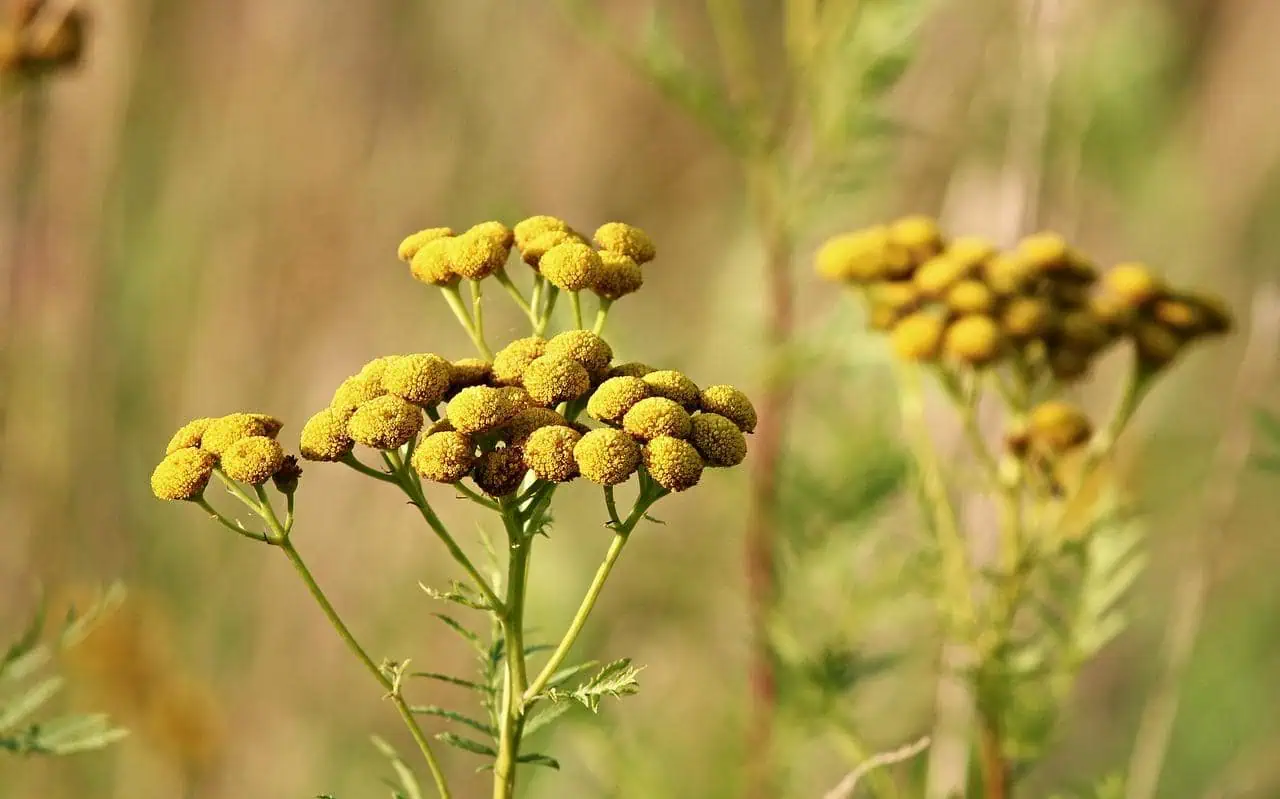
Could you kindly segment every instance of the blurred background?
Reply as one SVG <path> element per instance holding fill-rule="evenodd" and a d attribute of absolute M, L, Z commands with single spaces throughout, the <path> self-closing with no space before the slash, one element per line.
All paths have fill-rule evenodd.
<path fill-rule="evenodd" d="M 711 134 L 551 3 L 489 0 L 119 0 L 89 3 L 83 63 L 0 107 L 0 240 L 4 245 L 3 427 L 0 440 L 0 641 L 16 634 L 45 589 L 63 606 L 118 578 L 131 590 L 127 605 L 66 659 L 71 707 L 107 710 L 134 733 L 117 747 L 62 762 L 0 760 L 0 797 L 384 797 L 389 767 L 367 740 L 375 732 L 408 749 L 400 724 L 276 554 L 219 530 L 190 508 L 154 501 L 146 481 L 174 428 L 191 418 L 247 409 L 285 418 L 288 443 L 343 378 L 377 355 L 431 350 L 456 359 L 473 353 L 436 292 L 414 281 L 394 254 L 400 237 L 419 228 L 554 213 L 585 231 L 616 218 L 647 228 L 659 246 L 643 291 L 616 306 L 608 329 L 619 360 L 641 360 L 758 393 L 771 357 L 761 330 L 774 297 L 738 162 Z M 862 180 L 796 222 L 788 275 L 798 292 L 786 373 L 794 388 L 781 472 L 779 624 L 802 646 L 840 644 L 856 652 L 912 651 L 892 677 L 868 678 L 839 703 L 840 710 L 874 747 L 893 747 L 927 730 L 934 700 L 927 640 L 895 597 L 905 527 L 890 382 L 877 343 L 860 333 L 853 304 L 811 277 L 811 251 L 825 235 L 909 212 L 941 214 L 951 230 L 1009 240 L 1009 204 L 1034 191 L 1037 223 L 1066 233 L 1102 262 L 1147 259 L 1177 282 L 1220 292 L 1238 312 L 1240 334 L 1190 355 L 1144 407 L 1115 473 L 1143 512 L 1154 560 L 1135 598 L 1137 624 L 1086 670 L 1037 791 L 1084 782 L 1124 765 L 1155 668 L 1165 611 L 1191 534 L 1211 535 L 1214 556 L 1206 623 L 1191 664 L 1160 797 L 1280 796 L 1280 606 L 1275 478 L 1219 468 L 1222 436 L 1247 437 L 1251 406 L 1280 407 L 1273 362 L 1239 384 L 1255 292 L 1280 273 L 1280 4 L 1253 0 L 1055 0 L 1045 27 L 1029 30 L 1012 0 L 935 0 L 902 33 L 915 44 L 904 76 L 882 102 L 893 133 L 879 133 Z M 644 663 L 639 696 L 579 715 L 536 746 L 565 765 L 528 782 L 527 797 L 731 797 L 741 789 L 750 637 L 742 555 L 748 475 L 735 469 L 661 505 L 664 521 L 637 534 L 580 645 L 582 655 Z M 438 623 L 417 581 L 439 584 L 451 576 L 441 548 L 392 490 L 334 466 L 310 464 L 302 481 L 295 541 L 370 652 L 457 674 L 470 670 L 470 652 Z M 530 616 L 558 636 L 608 543 L 595 491 L 575 485 L 538 557 Z M 829 739 L 784 711 L 776 733 L 789 796 L 819 796 L 848 769 Z M 1008 139 L 1028 56 L 1043 70 L 1040 147 L 1011 159 Z M 665 3 L 673 40 L 714 75 L 714 41 L 701 4 Z M 778 59 L 778 3 L 749 2 L 747 24 L 765 60 Z M 488 791 L 473 755 L 441 752 L 464 797 Z M 597 0 L 621 41 L 632 38 L 647 3 Z M 522 319 L 496 295 L 488 307 L 491 342 L 523 334 Z M 430 685 L 413 686 L 415 702 L 463 705 L 471 698 Z M 1106 408 L 1117 381 L 1104 369 L 1083 394 Z M 478 519 L 442 494 L 441 515 L 463 532 Z M 873 515 L 854 499 L 880 485 L 887 498 Z"/>

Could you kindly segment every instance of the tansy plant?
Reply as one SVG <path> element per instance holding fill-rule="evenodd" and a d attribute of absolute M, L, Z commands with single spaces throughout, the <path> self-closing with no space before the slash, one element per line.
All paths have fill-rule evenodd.
<path fill-rule="evenodd" d="M 1080 666 L 1123 629 L 1126 619 L 1118 604 L 1141 568 L 1141 538 L 1125 522 L 1099 469 L 1150 388 L 1194 342 L 1229 331 L 1231 315 L 1216 298 L 1170 287 L 1146 265 L 1126 262 L 1104 272 L 1055 233 L 1032 234 L 1004 253 L 978 237 L 945 238 L 934 220 L 918 217 L 832 237 L 817 251 L 816 268 L 821 277 L 849 286 L 862 302 L 870 329 L 886 333 L 900 373 L 903 421 L 915 461 L 922 514 L 937 546 L 933 563 L 939 621 L 949 637 L 969 653 L 963 669 L 975 702 L 973 745 L 979 760 L 980 795 L 1006 798 L 1041 755 Z M 1131 366 L 1114 412 L 1098 423 L 1068 397 L 1104 353 L 1120 345 L 1131 351 Z M 921 375 L 935 382 L 960 419 L 977 477 L 964 467 L 942 466 L 924 423 Z M 994 554 L 988 558 L 971 541 L 952 498 L 962 488 L 991 499 L 997 509 Z M 995 437 L 984 422 L 995 411 L 1003 434 Z"/>
<path fill-rule="evenodd" d="M 432 596 L 489 614 L 494 632 L 488 642 L 448 615 L 437 615 L 478 649 L 482 668 L 479 680 L 405 669 L 404 664 L 375 662 L 337 614 L 294 545 L 295 497 L 301 470 L 276 439 L 283 424 L 269 415 L 242 413 L 190 422 L 176 433 L 150 481 L 157 498 L 195 503 L 223 527 L 283 552 L 338 634 L 391 699 L 418 746 L 442 798 L 451 792 L 420 718 L 428 714 L 459 723 L 465 735 L 447 731 L 435 737 L 492 761 L 494 798 L 513 796 L 520 764 L 557 766 L 547 755 L 525 751 L 523 738 L 562 714 L 574 699 L 595 711 L 602 697 L 634 693 L 637 673 L 628 660 L 571 664 L 568 657 L 630 535 L 660 499 L 698 485 L 705 467 L 731 467 L 743 462 L 757 413 L 744 393 L 726 384 L 702 388 L 683 373 L 634 362 L 615 364 L 612 348 L 601 334 L 613 302 L 641 288 L 644 265 L 656 255 L 651 239 L 640 229 L 614 221 L 596 229 L 592 242 L 555 217 L 536 216 L 509 227 L 497 222 L 481 223 L 456 236 L 448 227 L 419 231 L 403 240 L 398 251 L 417 280 L 437 287 L 482 356 L 451 361 L 433 352 L 375 358 L 339 385 L 330 404 L 303 424 L 298 452 L 306 460 L 340 464 L 360 475 L 389 484 L 405 494 L 461 570 L 462 579 Z M 567 630 L 553 647 L 532 646 L 526 639 L 526 596 L 533 544 L 550 526 L 558 486 L 580 478 L 601 486 L 604 521 L 613 539 Z M 439 502 L 467 500 L 499 520 L 507 540 L 506 577 L 485 576 L 436 513 Z M 497 283 L 528 318 L 531 333 L 492 352 L 484 332 L 482 288 Z M 405 681 L 419 676 L 473 689 L 484 711 L 479 718 L 443 708 L 410 705 L 404 695 Z M 204 491 L 212 477 L 259 518 L 259 526 L 243 525 L 212 505 Z M 513 248 L 532 271 L 528 294 L 505 271 Z M 561 297 L 567 295 L 573 327 L 548 338 L 550 326 Z M 629 510 L 619 510 L 618 489 L 636 478 Z M 595 296 L 593 329 L 584 329 L 584 294 Z M 282 512 L 269 489 L 284 497 Z M 397 759 L 402 780 L 412 780 Z"/>

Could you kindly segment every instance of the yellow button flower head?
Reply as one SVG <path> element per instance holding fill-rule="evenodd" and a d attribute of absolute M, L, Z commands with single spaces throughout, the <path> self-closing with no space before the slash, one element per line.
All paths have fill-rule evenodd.
<path fill-rule="evenodd" d="M 536 271 L 540 271 L 541 258 L 551 249 L 565 243 L 583 243 L 582 239 L 572 231 L 562 231 L 554 230 L 545 232 L 526 242 L 521 249 L 522 260 Z"/>
<path fill-rule="evenodd" d="M 963 268 L 966 276 L 982 269 L 989 260 L 997 255 L 997 251 L 994 245 L 981 237 L 969 236 L 957 238 L 952 241 L 945 252 L 948 257 Z"/>
<path fill-rule="evenodd" d="M 489 221 L 476 224 L 467 230 L 463 235 L 476 235 L 488 237 L 497 243 L 504 249 L 509 251 L 515 240 L 514 232 L 504 224 L 498 221 Z"/>
<path fill-rule="evenodd" d="M 522 448 L 524 464 L 540 479 L 558 483 L 568 482 L 579 474 L 579 467 L 574 458 L 574 449 L 582 437 L 581 433 L 567 426 L 561 425 L 540 427 L 530 435 Z"/>
<path fill-rule="evenodd" d="M 591 289 L 599 298 L 612 301 L 636 292 L 643 286 L 643 271 L 637 262 L 625 255 L 605 250 L 599 253 L 602 265 L 597 274 Z"/>
<path fill-rule="evenodd" d="M 651 391 L 647 383 L 638 377 L 627 376 L 609 377 L 596 389 L 589 398 L 586 410 L 591 417 L 603 423 L 616 426 L 621 424 L 624 416 L 635 404 L 651 396 Z"/>
<path fill-rule="evenodd" d="M 570 226 L 563 220 L 556 217 L 544 215 L 537 215 L 525 219 L 515 225 L 513 229 L 514 240 L 517 247 L 523 251 L 529 242 L 543 234 L 550 232 L 560 232 L 567 233 L 571 232 Z"/>
<path fill-rule="evenodd" d="M 982 314 L 989 313 L 995 306 L 995 297 L 992 291 L 982 281 L 971 279 L 966 279 L 955 284 L 947 291 L 945 301 L 949 309 L 958 314 Z"/>
<path fill-rule="evenodd" d="M 477 234 L 469 233 L 449 240 L 448 256 L 454 273 L 463 278 L 474 280 L 481 280 L 493 274 L 504 266 L 510 251 L 493 237 L 484 233 Z"/>
<path fill-rule="evenodd" d="M 410 271 L 414 278 L 429 285 L 444 286 L 455 284 L 459 276 L 454 272 L 451 257 L 451 242 L 455 240 L 451 237 L 436 239 L 425 243 L 414 254 L 410 262 Z"/>
<path fill-rule="evenodd" d="M 462 389 L 446 406 L 446 415 L 457 431 L 465 433 L 476 433 L 496 429 L 509 421 L 520 410 L 512 404 L 508 395 L 498 389 L 485 386 L 474 386 Z"/>
<path fill-rule="evenodd" d="M 254 413 L 250 413 L 249 416 L 256 419 L 262 423 L 267 431 L 265 435 L 272 438 L 276 437 L 284 425 L 284 422 L 276 417 L 266 414 Z"/>
<path fill-rule="evenodd" d="M 980 366 L 991 362 L 999 356 L 1002 342 L 999 329 L 995 322 L 988 315 L 970 314 L 960 318 L 948 326 L 945 333 L 944 350 L 951 357 L 974 366 Z"/>
<path fill-rule="evenodd" d="M 568 424 L 565 417 L 552 409 L 540 407 L 522 409 L 504 427 L 504 439 L 513 446 L 522 446 L 535 430 L 550 426 L 560 426 Z"/>
<path fill-rule="evenodd" d="M 386 390 L 383 386 L 382 379 L 385 369 L 370 368 L 369 372 L 355 375 L 344 380 L 335 391 L 329 406 L 338 414 L 348 418 L 363 403 L 386 394 Z"/>
<path fill-rule="evenodd" d="M 443 431 L 429 434 L 419 442 L 414 451 L 410 464 L 422 478 L 437 483 L 452 484 L 466 477 L 471 471 L 475 464 L 474 444 L 469 436 L 455 431 Z"/>
<path fill-rule="evenodd" d="M 992 291 L 1001 296 L 1010 296 L 1028 293 L 1037 277 L 1034 267 L 1028 260 L 1016 253 L 999 253 L 984 262 L 981 272 L 983 280 Z"/>
<path fill-rule="evenodd" d="M 750 433 L 754 431 L 758 422 L 756 410 L 745 393 L 730 385 L 713 385 L 702 391 L 699 398 L 699 406 L 703 412 L 717 414 L 729 419 L 743 432 Z"/>
<path fill-rule="evenodd" d="M 925 262 L 915 273 L 913 279 L 915 287 L 921 296 L 928 298 L 941 298 L 954 285 L 970 276 L 975 271 L 973 265 L 953 255 L 951 250 L 948 251 Z"/>
<path fill-rule="evenodd" d="M 395 363 L 400 356 L 396 355 L 379 356 L 371 360 L 363 365 L 357 374 L 357 376 L 374 383 L 380 383 L 388 367 Z"/>
<path fill-rule="evenodd" d="M 699 413 L 692 417 L 690 440 L 707 465 L 722 467 L 736 466 L 744 460 L 747 452 L 747 446 L 744 434 L 732 420 L 715 413 Z"/>
<path fill-rule="evenodd" d="M 551 405 L 576 399 L 587 393 L 592 385 L 590 375 L 582 365 L 566 357 L 547 354 L 532 361 L 524 373 L 524 387 L 536 403 L 543 405 Z"/>
<path fill-rule="evenodd" d="M 450 386 L 450 392 L 454 393 L 463 388 L 476 385 L 484 385 L 490 380 L 493 374 L 493 364 L 483 359 L 475 358 L 464 358 L 452 362 Z"/>
<path fill-rule="evenodd" d="M 150 482 L 153 493 L 157 498 L 164 500 L 191 500 L 200 497 L 217 463 L 217 458 L 214 454 L 195 447 L 184 447 L 176 450 L 166 455 L 153 471 Z"/>
<path fill-rule="evenodd" d="M 425 437 L 438 432 L 451 431 L 456 431 L 453 425 L 446 417 L 434 422 L 427 426 L 422 435 Z"/>
<path fill-rule="evenodd" d="M 575 446 L 573 455 L 583 477 L 599 485 L 611 486 L 623 483 L 639 468 L 641 457 L 640 445 L 630 436 L 619 430 L 605 428 L 588 431 Z"/>
<path fill-rule="evenodd" d="M 868 290 L 868 295 L 873 306 L 883 306 L 897 313 L 908 313 L 914 310 L 919 304 L 921 297 L 911 281 L 893 281 L 873 283 Z"/>
<path fill-rule="evenodd" d="M 624 363 L 615 365 L 610 368 L 606 375 L 609 378 L 623 376 L 627 376 L 641 378 L 650 373 L 655 372 L 654 368 L 646 364 L 639 362 L 626 362 Z"/>
<path fill-rule="evenodd" d="M 343 459 L 352 449 L 354 443 L 347 432 L 346 425 L 347 416 L 329 407 L 312 416 L 304 425 L 300 434 L 300 454 L 306 460 L 334 462 Z"/>
<path fill-rule="evenodd" d="M 1047 401 L 1033 408 L 1028 418 L 1029 433 L 1033 441 L 1052 452 L 1061 453 L 1069 451 L 1086 443 L 1092 435 L 1092 426 L 1087 416 L 1078 407 L 1062 401 Z"/>
<path fill-rule="evenodd" d="M 206 417 L 195 419 L 185 424 L 177 430 L 166 447 L 166 456 L 179 449 L 200 446 L 202 435 L 215 419 Z"/>
<path fill-rule="evenodd" d="M 1070 261 L 1070 252 L 1067 242 L 1061 235 L 1051 232 L 1041 232 L 1024 237 L 1018 244 L 1017 253 L 1034 271 L 1051 273 L 1067 267 Z"/>
<path fill-rule="evenodd" d="M 523 387 L 517 386 L 503 386 L 498 389 L 504 396 L 511 407 L 513 414 L 526 409 L 540 407 L 540 405 Z"/>
<path fill-rule="evenodd" d="M 571 330 L 555 336 L 547 342 L 545 354 L 549 356 L 558 356 L 570 359 L 581 365 L 593 376 L 602 375 L 607 372 L 613 355 L 611 346 L 595 333 L 585 330 Z"/>
<path fill-rule="evenodd" d="M 553 247 L 544 254 L 538 264 L 539 271 L 549 282 L 565 291 L 581 291 L 592 286 L 603 265 L 600 255 L 588 245 L 576 242 L 567 242 Z"/>
<path fill-rule="evenodd" d="M 1102 283 L 1104 290 L 1132 309 L 1143 307 L 1156 299 L 1164 290 L 1162 284 L 1146 265 L 1139 263 L 1124 263 L 1116 266 L 1102 276 Z"/>
<path fill-rule="evenodd" d="M 886 254 L 890 241 L 888 228 L 879 227 L 866 230 L 837 235 L 827 240 L 820 248 L 815 257 L 815 270 L 819 276 L 831 281 L 863 283 L 882 279 L 887 275 Z"/>
<path fill-rule="evenodd" d="M 398 257 L 406 263 L 411 262 L 416 254 L 423 246 L 432 241 L 453 236 L 453 231 L 447 227 L 436 227 L 422 230 L 412 234 L 401 241 L 398 248 Z"/>
<path fill-rule="evenodd" d="M 234 480 L 254 485 L 262 485 L 282 466 L 285 457 L 282 448 L 276 440 L 263 436 L 253 436 L 236 441 L 221 456 L 221 466 L 226 475 Z"/>
<path fill-rule="evenodd" d="M 662 487 L 673 492 L 680 492 L 695 486 L 700 480 L 704 466 L 701 458 L 693 445 L 684 440 L 668 436 L 659 436 L 643 447 L 643 461 L 650 476 Z"/>
<path fill-rule="evenodd" d="M 516 448 L 503 448 L 483 453 L 478 459 L 472 471 L 472 478 L 483 491 L 493 497 L 501 497 L 511 494 L 518 489 L 526 471 L 521 452 Z"/>
<path fill-rule="evenodd" d="M 385 369 L 382 380 L 383 388 L 390 393 L 420 406 L 434 406 L 444 398 L 450 387 L 454 369 L 450 362 L 433 353 L 408 355 L 400 357 Z"/>
<path fill-rule="evenodd" d="M 368 401 L 359 406 L 348 422 L 346 429 L 354 442 L 381 450 L 394 450 L 405 444 L 422 429 L 422 412 L 418 407 L 397 396 L 388 394 Z"/>
<path fill-rule="evenodd" d="M 687 438 L 691 430 L 690 414 L 678 403 L 664 397 L 649 397 L 638 402 L 623 416 L 623 430 L 639 440 L 646 441 L 662 436 L 670 436 L 678 438 Z"/>
<path fill-rule="evenodd" d="M 1049 330 L 1052 319 L 1052 312 L 1048 303 L 1042 299 L 1030 297 L 1013 297 L 1004 307 L 1000 317 L 1000 324 L 1003 334 L 1016 341 L 1023 341 L 1042 336 Z"/>
<path fill-rule="evenodd" d="M 890 239 L 897 245 L 906 250 L 914 263 L 919 264 L 943 250 L 943 237 L 937 221 L 927 216 L 912 216 L 899 219 L 889 227 Z"/>
<path fill-rule="evenodd" d="M 1183 293 L 1182 299 L 1196 307 L 1199 313 L 1199 323 L 1196 330 L 1196 335 L 1204 336 L 1225 335 L 1233 330 L 1233 317 L 1229 308 L 1220 297 L 1199 293 Z"/>
<path fill-rule="evenodd" d="M 283 494 L 293 494 L 303 473 L 296 457 L 292 455 L 286 455 L 280 466 L 272 475 L 273 485 Z"/>
<path fill-rule="evenodd" d="M 654 244 L 650 236 L 640 228 L 619 222 L 610 222 L 598 227 L 593 236 L 595 242 L 601 249 L 629 257 L 637 264 L 644 264 L 654 259 L 656 252 Z"/>
<path fill-rule="evenodd" d="M 686 410 L 693 411 L 699 407 L 700 399 L 700 388 L 688 377 L 677 370 L 658 370 L 644 375 L 641 379 L 649 386 L 651 392 L 654 396 L 665 397 L 682 405 Z"/>
<path fill-rule="evenodd" d="M 938 355 L 945 327 L 943 320 L 934 314 L 922 311 L 910 315 L 900 321 L 893 329 L 891 336 L 892 348 L 899 358 L 907 361 L 926 362 L 934 360 Z"/>
<path fill-rule="evenodd" d="M 208 425 L 201 437 L 200 448 L 219 457 L 225 450 L 238 440 L 252 436 L 265 436 L 269 434 L 269 428 L 262 420 L 253 415 L 245 413 L 234 413 L 215 420 Z"/>
<path fill-rule="evenodd" d="M 514 340 L 496 354 L 492 368 L 492 378 L 498 385 L 517 386 L 523 383 L 524 372 L 532 361 L 545 354 L 547 343 L 542 337 L 533 336 Z"/>
<path fill-rule="evenodd" d="M 1159 369 L 1173 361 L 1181 352 L 1184 342 L 1178 335 L 1165 326 L 1153 321 L 1141 321 L 1133 326 L 1131 333 L 1136 351 L 1141 363 L 1148 369 Z"/>

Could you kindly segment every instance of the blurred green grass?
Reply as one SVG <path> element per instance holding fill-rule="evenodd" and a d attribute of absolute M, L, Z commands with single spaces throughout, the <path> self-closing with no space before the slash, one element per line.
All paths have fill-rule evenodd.
<path fill-rule="evenodd" d="M 385 767 L 366 736 L 404 737 L 280 562 L 149 496 L 146 478 L 172 429 L 188 418 L 244 408 L 283 416 L 289 439 L 343 376 L 376 354 L 431 349 L 459 358 L 470 352 L 436 297 L 412 281 L 393 255 L 399 236 L 417 227 L 552 212 L 584 227 L 619 217 L 648 228 L 660 246 L 644 292 L 621 304 L 610 324 L 618 354 L 750 388 L 759 381 L 760 260 L 731 164 L 706 133 L 543 4 L 366 2 L 133 2 L 99 7 L 86 67 L 52 87 L 31 258 L 19 264 L 9 421 L 0 455 L 0 631 L 18 628 L 41 582 L 61 592 L 122 577 L 143 607 L 118 634 L 173 679 L 139 686 L 136 676 L 71 662 L 86 705 L 103 706 L 140 731 L 113 751 L 63 764 L 5 763 L 0 796 L 373 796 Z M 1280 111 L 1262 98 L 1280 75 L 1280 59 L 1257 39 L 1280 30 L 1280 9 L 1225 3 L 1205 22 L 1189 3 L 1141 3 L 1157 29 L 1090 5 L 1063 58 L 1089 67 L 1061 85 L 1064 120 L 1045 191 L 1046 222 L 1069 227 L 1104 259 L 1150 258 L 1179 280 L 1215 286 L 1243 313 L 1252 285 L 1275 274 Z M 732 797 L 740 768 L 747 629 L 740 574 L 742 476 L 733 473 L 663 506 L 667 527 L 644 529 L 607 592 L 582 651 L 646 663 L 640 697 L 572 725 L 552 743 L 567 771 L 532 781 L 528 796 Z M 1238 339 L 1196 356 L 1144 411 L 1128 470 L 1161 556 L 1140 597 L 1143 623 L 1090 668 L 1046 779 L 1096 774 L 1123 764 L 1149 680 L 1171 565 L 1192 525 L 1201 467 L 1225 421 L 1217 416 L 1241 349 Z M 1191 673 L 1163 797 L 1202 796 L 1240 763 L 1264 762 L 1280 744 L 1274 716 L 1274 501 L 1264 477 L 1240 484 L 1240 509 L 1221 543 L 1230 572 L 1215 587 L 1208 626 Z M 958 4 L 943 4 L 925 31 L 924 52 L 892 104 L 923 135 L 904 137 L 875 189 L 817 224 L 796 258 L 802 268 L 823 224 L 846 228 L 962 184 L 966 221 L 995 213 L 1002 196 L 986 128 L 999 122 L 1006 74 L 982 60 L 983 44 L 1007 42 L 1007 26 L 979 27 Z M 299 545 L 373 652 L 461 670 L 468 654 L 428 621 L 429 602 L 414 586 L 447 574 L 442 557 L 401 504 L 340 471 L 311 465 L 302 481 Z M 885 460 L 886 378 L 873 367 L 839 365 L 863 344 L 829 291 L 800 277 L 805 340 L 819 355 L 804 363 L 791 461 L 824 471 L 835 493 Z M 890 512 L 866 520 L 809 522 L 831 536 L 829 568 L 787 612 L 798 626 L 829 616 L 833 634 L 855 648 L 887 637 L 867 625 L 875 570 L 899 568 L 890 552 L 863 549 L 865 528 L 903 522 Z M 585 496 L 574 498 L 539 558 L 548 580 L 532 587 L 534 615 L 562 624 L 573 611 L 563 584 L 585 584 L 607 541 Z M 869 739 L 888 744 L 929 711 L 927 698 L 913 697 L 902 715 L 901 683 L 869 683 L 854 716 Z M 836 782 L 843 767 L 826 746 L 797 731 L 786 742 L 797 797 Z M 693 11 L 676 14 L 678 33 L 698 51 L 708 35 Z M 483 785 L 467 758 L 445 754 L 466 795 Z M 471 521 L 462 506 L 445 511 L 460 529 Z M 1278 774 L 1247 795 L 1272 796 Z M 957 102 L 974 123 L 948 116 Z"/>

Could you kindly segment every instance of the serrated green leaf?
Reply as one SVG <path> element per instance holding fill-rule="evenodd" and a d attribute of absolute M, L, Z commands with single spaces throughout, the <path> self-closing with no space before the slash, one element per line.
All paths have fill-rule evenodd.
<path fill-rule="evenodd" d="M 579 686 L 570 693 L 569 697 L 585 706 L 594 713 L 598 711 L 601 700 L 605 697 L 619 698 L 637 693 L 639 686 L 636 677 L 640 671 L 632 666 L 630 658 L 624 658 L 609 663 L 602 667 L 598 673 L 587 682 Z M 557 701 L 558 692 L 552 691 L 547 694 L 553 701 Z"/>
<path fill-rule="evenodd" d="M 493 693 L 492 688 L 478 683 L 454 676 L 433 672 L 412 672 L 406 676 L 412 677 L 429 679 L 443 682 L 465 688 L 469 690 L 489 694 Z"/>
<path fill-rule="evenodd" d="M 42 724 L 36 737 L 40 748 L 52 754 L 67 755 L 102 749 L 128 736 L 128 731 L 113 726 L 106 714 L 91 714 L 93 715 L 64 716 Z"/>
<path fill-rule="evenodd" d="M 414 706 L 410 708 L 414 714 L 434 716 L 454 721 L 463 724 L 496 739 L 497 731 L 493 726 L 448 709 L 433 705 L 425 705 L 423 706 Z"/>
<path fill-rule="evenodd" d="M 11 730 L 21 723 L 58 693 L 64 683 L 61 677 L 49 677 L 12 699 L 6 700 L 4 706 L 0 708 L 0 732 Z"/>
<path fill-rule="evenodd" d="M 483 653 L 486 648 L 480 639 L 479 635 L 467 628 L 457 620 L 447 614 L 439 613 L 433 613 L 432 615 L 441 621 L 460 636 L 479 652 Z"/>
<path fill-rule="evenodd" d="M 10 665 L 36 648 L 39 642 L 39 637 L 44 627 L 47 610 L 46 600 L 42 597 L 33 616 L 31 621 L 21 635 L 7 650 L 4 656 L 0 661 L 0 679 L 4 679 L 8 674 Z"/>
<path fill-rule="evenodd" d="M 443 592 L 419 582 L 419 588 L 431 598 L 436 600 L 454 603 L 470 609 L 485 611 L 490 610 L 488 602 L 461 583 L 454 581 L 449 591 Z"/>
<path fill-rule="evenodd" d="M 535 753 L 522 755 L 517 758 L 517 763 L 547 767 L 557 771 L 560 771 L 560 765 L 557 760 L 547 755 Z"/>
<path fill-rule="evenodd" d="M 554 673 L 547 683 L 547 688 L 556 688 L 573 678 L 584 672 L 591 670 L 599 666 L 599 661 L 591 660 L 577 665 L 564 668 Z"/>
<path fill-rule="evenodd" d="M 372 743 L 390 763 L 403 790 L 405 799 L 424 799 L 424 795 L 415 775 L 391 744 L 378 736 L 371 736 Z"/>
<path fill-rule="evenodd" d="M 529 737 L 539 730 L 554 722 L 571 709 L 573 705 L 567 702 L 560 702 L 547 705 L 541 710 L 534 714 L 526 723 L 524 729 L 524 734 Z"/>
<path fill-rule="evenodd" d="M 477 741 L 457 735 L 451 732 L 441 732 L 434 737 L 456 748 L 476 754 L 492 757 L 497 757 L 497 752 L 492 747 Z"/>

